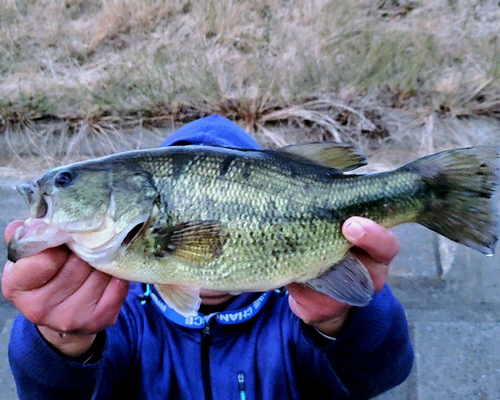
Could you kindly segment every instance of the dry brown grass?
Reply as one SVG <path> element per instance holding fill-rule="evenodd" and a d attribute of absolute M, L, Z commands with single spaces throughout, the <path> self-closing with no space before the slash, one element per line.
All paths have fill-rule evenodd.
<path fill-rule="evenodd" d="M 178 2 L 157 0 L 76 0 L 58 1 L 0 0 L 0 124 L 4 165 L 32 157 L 41 157 L 50 165 L 131 148 L 155 146 L 172 127 L 212 113 L 219 113 L 241 124 L 267 146 L 277 146 L 296 141 L 331 139 L 356 142 L 376 157 L 386 148 L 393 154 L 419 150 L 424 153 L 447 147 L 472 144 L 500 142 L 497 120 L 500 114 L 500 7 L 497 1 L 441 0 L 404 1 L 340 0 L 261 0 L 255 1 L 219 0 Z"/>

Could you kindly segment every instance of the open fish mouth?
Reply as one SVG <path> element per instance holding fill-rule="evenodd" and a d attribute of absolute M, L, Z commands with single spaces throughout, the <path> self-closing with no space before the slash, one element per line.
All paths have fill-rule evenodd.
<path fill-rule="evenodd" d="M 35 182 L 32 181 L 27 183 L 20 185 L 16 187 L 17 191 L 23 196 L 28 206 L 30 207 L 33 217 L 37 219 L 45 218 L 47 216 L 49 209 L 49 205 L 47 201 L 41 193 L 38 187 Z"/>
<path fill-rule="evenodd" d="M 24 221 L 23 225 L 19 226 L 10 240 L 8 246 L 8 260 L 15 262 L 21 258 L 31 256 L 51 247 L 56 247 L 65 243 L 69 238 L 68 233 L 62 230 L 56 225 L 52 223 L 52 215 L 53 211 L 51 199 L 45 197 L 36 182 L 32 181 L 16 187 L 18 191 L 24 198 L 30 210 L 31 217 Z"/>
<path fill-rule="evenodd" d="M 36 208 L 35 218 L 44 218 L 47 214 L 49 210 L 49 206 L 47 202 L 44 197 L 40 197 L 38 204 Z"/>
<path fill-rule="evenodd" d="M 27 257 L 38 253 L 48 248 L 57 247 L 67 242 L 69 238 L 68 233 L 51 224 L 41 219 L 33 218 L 28 218 L 15 232 L 8 244 L 8 260 L 15 262 L 21 258 Z"/>

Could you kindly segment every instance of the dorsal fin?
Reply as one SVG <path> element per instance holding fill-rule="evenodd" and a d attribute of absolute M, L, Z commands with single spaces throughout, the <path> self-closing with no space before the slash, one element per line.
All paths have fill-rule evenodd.
<path fill-rule="evenodd" d="M 353 170 L 367 164 L 366 157 L 359 148 L 350 144 L 327 141 L 323 142 L 319 142 L 289 145 L 276 150 L 279 153 L 283 154 L 325 166 L 337 169 L 342 172 Z"/>

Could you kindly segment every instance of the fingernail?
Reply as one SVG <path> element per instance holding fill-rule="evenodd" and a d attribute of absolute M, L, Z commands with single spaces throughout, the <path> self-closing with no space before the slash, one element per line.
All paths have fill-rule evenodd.
<path fill-rule="evenodd" d="M 347 239 L 350 240 L 357 240 L 361 238 L 365 233 L 364 227 L 362 225 L 355 221 L 349 221 L 344 228 L 344 233 Z"/>

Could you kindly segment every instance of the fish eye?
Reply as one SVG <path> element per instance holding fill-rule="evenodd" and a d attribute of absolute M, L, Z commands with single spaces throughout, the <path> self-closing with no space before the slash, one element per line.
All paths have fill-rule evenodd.
<path fill-rule="evenodd" d="M 58 187 L 63 188 L 68 186 L 68 185 L 72 183 L 73 179 L 73 178 L 70 172 L 65 171 L 60 173 L 55 177 L 54 184 Z"/>

